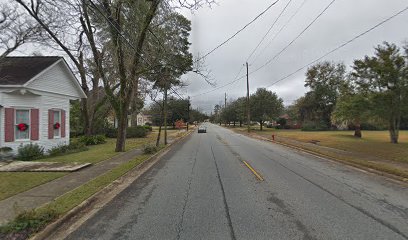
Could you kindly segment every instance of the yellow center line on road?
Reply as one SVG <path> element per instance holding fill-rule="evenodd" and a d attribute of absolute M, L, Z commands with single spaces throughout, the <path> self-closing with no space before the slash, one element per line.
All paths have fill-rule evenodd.
<path fill-rule="evenodd" d="M 252 172 L 258 179 L 260 181 L 264 181 L 263 177 L 257 172 L 245 161 L 242 162 L 252 171 Z"/>

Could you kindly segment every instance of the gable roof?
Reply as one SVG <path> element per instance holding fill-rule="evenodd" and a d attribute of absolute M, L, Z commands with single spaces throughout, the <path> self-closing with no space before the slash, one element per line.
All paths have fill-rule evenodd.
<path fill-rule="evenodd" d="M 34 56 L 32 57 L 6 57 L 0 60 L 0 85 L 23 85 L 50 66 L 64 58 L 55 56 Z"/>

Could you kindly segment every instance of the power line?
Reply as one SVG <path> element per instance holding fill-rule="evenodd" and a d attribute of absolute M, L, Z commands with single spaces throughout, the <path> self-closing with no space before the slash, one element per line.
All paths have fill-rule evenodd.
<path fill-rule="evenodd" d="M 289 0 L 288 2 L 280 13 L 272 24 L 269 28 L 265 34 L 254 49 L 250 54 L 246 60 L 247 63 L 249 60 L 259 47 L 263 42 L 272 29 L 275 25 L 279 19 L 285 11 L 289 5 L 292 1 L 293 0 Z"/>
<path fill-rule="evenodd" d="M 408 6 L 405 8 L 389 17 L 363 32 L 354 37 L 335 48 L 329 51 L 320 57 L 305 65 L 295 71 L 276 81 L 266 87 L 268 88 L 276 84 L 277 83 L 282 81 L 290 77 L 299 72 L 305 68 L 321 60 L 332 53 L 344 47 L 349 44 L 368 33 L 382 25 L 396 17 L 408 10 Z"/>
<path fill-rule="evenodd" d="M 126 44 L 127 44 L 134 50 L 136 54 L 138 54 L 141 59 L 147 63 L 151 68 L 151 63 L 150 63 L 144 58 L 142 54 L 138 52 L 137 48 L 133 46 L 130 42 L 124 35 L 117 27 L 116 25 L 112 23 L 108 17 L 99 9 L 92 0 L 88 0 L 91 4 L 98 12 L 108 23 L 108 24 L 112 26 L 119 35 L 119 36 L 125 40 Z M 98 0 L 97 0 L 100 5 L 102 3 Z"/>
<path fill-rule="evenodd" d="M 89 1 L 92 5 L 98 12 L 101 16 L 102 15 L 105 20 L 109 22 L 107 23 L 112 26 L 115 30 L 136 53 L 147 63 L 149 67 L 153 67 L 152 66 L 151 62 L 150 62 L 143 58 L 143 57 L 137 50 L 130 42 L 121 32 L 109 18 L 103 14 L 101 10 L 91 1 L 93 0 L 89 0 Z M 162 43 L 158 37 L 149 29 L 148 30 L 156 39 L 162 49 L 165 49 Z M 173 89 L 170 89 L 181 99 L 183 99 L 177 91 Z M 98 0 L 97 0 L 100 5 L 102 3 Z M 174 67 L 178 68 L 178 66 L 171 65 Z"/>
<path fill-rule="evenodd" d="M 211 54 L 224 45 L 232 39 L 249 26 L 264 14 L 273 6 L 281 0 L 277 0 L 271 4 L 264 10 L 259 14 L 252 20 L 243 27 L 240 29 L 235 33 L 224 41 L 208 52 L 203 56 L 197 59 L 196 62 L 197 62 L 205 58 L 209 55 Z"/>
<path fill-rule="evenodd" d="M 275 20 L 272 24 L 268 30 L 257 45 L 250 54 L 247 58 L 246 61 L 247 62 L 256 51 L 265 39 L 275 25 L 276 23 L 285 11 L 289 5 L 292 1 L 293 0 L 289 0 L 288 2 Z M 239 75 L 244 67 L 244 65 L 242 65 L 238 73 L 234 79 L 234 80 L 226 84 L 215 89 L 208 91 L 211 92 L 212 92 L 216 90 L 232 84 L 244 78 L 245 77 L 242 77 L 238 78 Z M 195 95 L 194 97 L 205 94 L 204 92 L 203 94 Z"/>
<path fill-rule="evenodd" d="M 258 71 L 269 64 L 271 61 L 275 59 L 284 51 L 298 39 L 304 32 L 314 24 L 317 20 L 336 0 L 332 0 L 314 19 L 314 20 L 305 27 L 294 39 L 277 54 L 270 60 L 260 67 L 249 73 L 252 74 Z M 203 95 L 210 93 L 227 86 L 232 84 L 246 77 L 244 75 L 240 77 L 235 79 L 232 81 L 221 86 L 203 93 L 198 94 L 192 97 L 195 97 Z M 243 67 L 242 66 L 240 71 L 242 71 Z"/>
<path fill-rule="evenodd" d="M 319 61 L 334 52 L 342 48 L 361 37 L 366 34 L 370 32 L 403 13 L 408 10 L 408 5 L 407 7 L 389 17 L 370 28 L 347 41 L 318 58 L 307 64 L 303 66 L 291 73 L 287 75 L 272 83 L 271 85 L 267 86 L 267 88 L 271 87 L 277 83 L 282 81 L 290 77 L 304 69 L 309 66 Z M 226 84 L 219 87 L 206 92 L 201 93 L 194 96 L 195 97 L 207 94 L 215 91 L 224 87 L 232 84 L 246 77 L 244 75 L 239 78 Z M 249 73 L 252 74 L 260 70 L 260 68 L 259 68 Z"/>
<path fill-rule="evenodd" d="M 336 0 L 332 0 L 314 19 L 288 44 L 280 51 L 276 54 L 269 60 L 264 64 L 253 71 L 252 70 L 251 74 L 256 72 L 268 65 L 274 60 L 277 58 L 287 49 L 298 39 L 299 39 L 301 35 L 302 35 L 319 19 L 330 7 Z"/>
<path fill-rule="evenodd" d="M 251 57 L 256 51 L 265 39 L 276 23 L 282 15 L 288 6 L 292 1 L 293 0 L 289 0 L 288 2 L 275 20 L 272 24 L 268 30 L 257 45 L 253 50 L 247 58 L 246 61 L 247 63 Z M 224 87 L 232 84 L 242 79 L 243 79 L 243 77 L 239 78 L 238 77 L 245 65 L 242 65 L 238 73 L 235 77 L 234 80 L 218 88 L 209 91 L 211 92 Z M 200 95 L 195 95 L 198 96 L 203 94 L 198 94 Z"/>
<path fill-rule="evenodd" d="M 279 35 L 286 27 L 299 12 L 306 2 L 308 0 L 304 0 L 302 3 L 290 17 L 285 23 L 273 37 L 269 42 L 267 45 L 265 45 L 263 49 L 256 55 L 254 61 L 253 59 L 252 64 L 259 58 L 271 44 Z"/>
<path fill-rule="evenodd" d="M 237 78 L 240 73 L 244 67 L 242 66 L 239 72 L 235 78 L 234 80 L 219 87 L 217 87 L 213 89 L 206 92 L 200 93 L 191 97 L 192 98 L 207 94 L 215 91 L 219 89 L 223 88 L 236 82 L 240 80 L 245 78 L 245 75 L 238 78 Z"/>

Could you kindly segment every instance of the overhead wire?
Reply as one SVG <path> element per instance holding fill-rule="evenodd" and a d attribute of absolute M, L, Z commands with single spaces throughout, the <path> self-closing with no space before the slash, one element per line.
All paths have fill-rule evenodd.
<path fill-rule="evenodd" d="M 260 67 L 259 67 L 248 74 L 252 74 L 267 66 L 270 62 L 275 59 L 282 53 L 291 45 L 313 25 L 328 9 L 336 0 L 332 0 L 313 20 L 288 44 L 270 60 L 268 61 Z M 198 94 L 193 97 L 195 97 L 207 94 L 232 84 L 244 78 L 246 76 L 242 76 L 232 81 L 217 88 L 208 91 L 203 93 Z"/>
<path fill-rule="evenodd" d="M 305 4 L 307 0 L 304 0 L 301 4 L 296 10 L 282 26 L 278 31 L 272 38 L 263 48 L 255 57 L 251 64 L 253 64 L 265 51 L 279 35 L 287 26 L 300 11 Z"/>
<path fill-rule="evenodd" d="M 293 0 L 289 0 L 283 9 L 276 18 L 272 24 L 262 38 L 250 54 L 247 58 L 246 61 L 250 61 L 249 60 L 259 47 L 263 42 L 277 22 L 283 14 L 289 5 L 292 1 Z"/>
<path fill-rule="evenodd" d="M 119 32 L 118 33 L 133 50 L 135 50 L 135 51 L 149 66 L 150 67 L 152 66 L 151 61 L 150 63 L 147 59 L 143 58 L 142 54 L 138 53 L 137 50 L 124 35 L 115 25 L 115 24 L 110 21 L 108 17 L 103 14 L 101 10 L 95 5 L 92 0 L 88 0 L 91 4 L 106 21 L 108 21 L 108 25 L 109 24 L 114 27 L 115 31 Z M 148 30 L 158 42 L 160 46 L 160 47 L 164 49 L 164 47 L 159 38 L 149 29 Z M 173 89 L 170 89 L 181 99 L 183 99 L 177 91 Z M 96 1 L 100 4 L 102 3 L 98 0 Z"/>
<path fill-rule="evenodd" d="M 321 60 L 327 56 L 335 52 L 344 47 L 363 36 L 396 17 L 408 10 L 408 6 L 403 9 L 399 11 L 387 18 L 373 26 L 359 34 L 349 40 L 329 51 L 324 54 L 318 58 L 299 68 L 293 72 L 283 77 L 269 85 L 266 87 L 268 88 L 276 84 L 277 83 L 282 81 L 290 77 L 304 69 L 309 66 Z"/>
<path fill-rule="evenodd" d="M 130 46 L 135 52 L 135 53 L 139 55 L 140 58 L 151 66 L 151 64 L 148 60 L 144 58 L 142 54 L 138 52 L 137 48 L 131 44 L 129 39 L 126 38 L 122 32 L 122 31 L 119 30 L 115 24 L 110 21 L 109 17 L 105 16 L 105 15 L 99 8 L 92 0 L 88 0 L 91 4 L 93 8 L 97 10 L 100 15 L 108 22 L 108 24 L 112 26 L 119 35 L 120 37 L 124 39 L 126 44 Z M 100 5 L 102 3 L 98 0 L 97 0 Z"/>
<path fill-rule="evenodd" d="M 227 43 L 235 37 L 244 30 L 258 19 L 274 6 L 276 4 L 281 0 L 276 0 L 265 9 L 253 19 L 236 32 L 218 45 L 208 52 L 201 57 L 200 57 L 195 61 L 197 62 L 205 58 Z"/>
<path fill-rule="evenodd" d="M 332 0 L 314 19 L 293 39 L 283 48 L 269 60 L 265 63 L 253 71 L 250 73 L 252 73 L 256 72 L 270 64 L 272 61 L 276 59 L 285 51 L 298 39 L 317 21 L 332 5 L 336 0 Z"/>
<path fill-rule="evenodd" d="M 270 27 L 264 35 L 257 45 L 249 55 L 246 60 L 247 62 L 250 58 L 256 51 L 265 39 L 275 25 L 276 23 L 285 11 L 290 3 L 293 1 L 291 0 L 288 1 L 288 2 L 278 16 L 274 21 Z M 204 93 L 198 94 L 191 97 L 195 97 L 209 93 L 225 87 L 234 83 L 244 78 L 246 76 L 239 77 L 238 79 L 239 74 L 240 74 L 244 67 L 244 65 L 242 65 L 239 71 L 235 77 L 233 78 L 234 80 L 223 85 L 215 88 Z"/>

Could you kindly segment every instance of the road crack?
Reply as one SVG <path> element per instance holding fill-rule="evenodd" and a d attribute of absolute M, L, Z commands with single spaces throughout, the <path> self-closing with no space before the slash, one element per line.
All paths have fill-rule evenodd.
<path fill-rule="evenodd" d="M 235 234 L 232 223 L 229 211 L 228 203 L 227 202 L 223 184 L 221 179 L 219 170 L 218 166 L 213 149 L 213 146 L 211 146 L 211 150 L 213 158 L 216 168 L 217 173 L 217 177 L 219 181 L 220 184 L 223 197 L 223 201 L 226 214 L 226 217 L 228 222 L 228 226 L 230 231 L 230 235 L 232 240 L 236 240 Z"/>
<path fill-rule="evenodd" d="M 191 185 L 194 173 L 195 166 L 197 161 L 197 157 L 199 149 L 200 144 L 201 142 L 201 138 L 199 138 L 199 143 L 198 143 L 194 158 L 193 166 L 192 166 L 190 174 L 188 181 L 188 186 L 185 192 L 184 197 L 184 201 L 182 211 L 181 218 L 178 224 L 177 231 L 177 235 L 176 239 L 179 240 L 183 231 L 183 227 L 184 217 L 188 200 L 190 193 L 191 189 Z"/>

